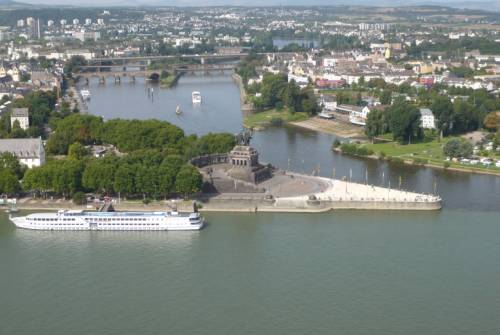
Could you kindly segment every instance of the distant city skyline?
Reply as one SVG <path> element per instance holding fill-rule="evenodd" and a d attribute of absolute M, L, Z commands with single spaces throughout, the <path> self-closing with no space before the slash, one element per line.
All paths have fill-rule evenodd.
<path fill-rule="evenodd" d="M 241 6 L 277 6 L 281 5 L 285 6 L 308 5 L 340 5 L 344 4 L 355 5 L 390 6 L 402 6 L 427 4 L 442 5 L 447 5 L 465 7 L 469 4 L 473 7 L 479 3 L 489 3 L 490 7 L 484 7 L 484 9 L 498 8 L 500 3 L 490 2 L 482 0 L 470 0 L 466 1 L 456 0 L 383 0 L 375 3 L 370 0 L 314 0 L 310 1 L 306 0 L 252 0 L 248 1 L 244 0 L 176 0 L 172 1 L 160 0 L 21 0 L 18 2 L 34 4 L 57 5 L 94 6 L 127 6 L 150 5 L 179 6 L 212 6 L 216 5 Z"/>

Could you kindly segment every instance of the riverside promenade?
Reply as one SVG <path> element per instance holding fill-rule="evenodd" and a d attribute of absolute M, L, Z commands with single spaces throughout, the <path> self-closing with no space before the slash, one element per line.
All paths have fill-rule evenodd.
<path fill-rule="evenodd" d="M 165 210 L 192 211 L 195 201 L 201 212 L 291 212 L 317 213 L 338 210 L 395 210 L 418 211 L 439 210 L 442 206 L 442 199 L 437 196 L 356 183 L 335 179 L 303 175 L 281 171 L 262 183 L 251 193 L 247 187 L 246 192 L 226 192 L 214 194 L 201 194 L 193 200 L 172 199 L 174 200 L 154 201 L 146 205 L 140 201 L 118 201 L 114 198 L 113 207 L 118 211 L 152 211 Z M 17 207 L 21 210 L 94 209 L 75 205 L 69 200 L 57 199 L 52 200 L 44 199 L 23 198 L 18 200 Z"/>
<path fill-rule="evenodd" d="M 283 172 L 272 175 L 273 177 L 259 184 L 259 191 L 252 193 L 236 193 L 226 192 L 210 196 L 206 196 L 199 198 L 203 205 L 202 210 L 211 211 L 268 212 L 323 212 L 342 209 L 366 210 L 439 210 L 442 206 L 442 199 L 437 196 L 356 183 L 334 179 Z"/>

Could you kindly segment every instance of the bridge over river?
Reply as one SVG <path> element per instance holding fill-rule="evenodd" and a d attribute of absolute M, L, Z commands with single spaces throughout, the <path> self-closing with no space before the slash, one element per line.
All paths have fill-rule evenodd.
<path fill-rule="evenodd" d="M 107 77 L 114 77 L 114 82 L 120 82 L 122 77 L 127 77 L 134 82 L 136 77 L 145 77 L 152 80 L 159 80 L 162 71 L 166 71 L 176 75 L 181 72 L 202 72 L 206 73 L 217 72 L 222 72 L 228 70 L 233 70 L 236 66 L 238 61 L 249 55 L 248 53 L 219 53 L 217 54 L 211 54 L 148 56 L 117 57 L 105 58 L 95 58 L 87 61 L 87 64 L 77 67 L 73 73 L 76 78 L 82 78 L 88 81 L 90 78 L 97 77 L 103 84 Z M 258 53 L 258 55 L 275 58 L 284 57 L 291 57 L 295 53 L 281 52 L 275 53 Z M 153 61 L 173 61 L 162 65 L 162 68 L 156 69 L 151 69 L 150 66 Z M 190 60 L 195 63 L 186 63 Z"/>

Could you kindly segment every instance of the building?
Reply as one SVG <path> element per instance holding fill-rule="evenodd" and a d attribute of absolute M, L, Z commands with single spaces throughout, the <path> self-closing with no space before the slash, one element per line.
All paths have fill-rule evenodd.
<path fill-rule="evenodd" d="M 87 40 L 91 40 L 96 41 L 100 38 L 100 32 L 96 31 L 76 31 L 78 32 L 73 32 L 72 36 L 77 39 L 83 42 Z"/>
<path fill-rule="evenodd" d="M 34 139 L 30 138 L 16 139 L 0 139 L 0 153 L 8 152 L 11 153 L 17 157 L 20 163 L 25 165 L 29 168 L 40 166 L 45 163 L 45 153 L 41 138 L 40 137 Z"/>
<path fill-rule="evenodd" d="M 366 125 L 366 121 L 368 113 L 370 112 L 370 108 L 366 106 L 362 106 L 348 105 L 343 104 L 336 107 L 336 111 L 343 114 L 348 114 L 349 116 L 349 121 L 354 124 L 364 126 Z"/>
<path fill-rule="evenodd" d="M 11 128 L 14 128 L 14 125 L 16 121 L 17 121 L 21 129 L 25 130 L 29 128 L 29 119 L 28 108 L 13 108 L 11 115 Z"/>
<path fill-rule="evenodd" d="M 435 123 L 435 118 L 431 110 L 427 108 L 422 108 L 420 109 L 421 119 L 421 124 L 422 128 L 427 129 L 434 129 L 436 128 Z"/>
<path fill-rule="evenodd" d="M 40 19 L 36 19 L 30 26 L 30 37 L 33 39 L 40 39 L 41 37 L 41 28 Z"/>

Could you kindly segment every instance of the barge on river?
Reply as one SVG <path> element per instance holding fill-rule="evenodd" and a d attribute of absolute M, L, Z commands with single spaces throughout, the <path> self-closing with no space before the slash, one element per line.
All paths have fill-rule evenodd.
<path fill-rule="evenodd" d="M 190 213 L 166 212 L 101 212 L 77 210 L 61 210 L 55 213 L 34 213 L 26 216 L 10 217 L 10 219 L 17 227 L 38 230 L 120 230 L 124 231 L 129 230 L 137 231 L 141 230 L 200 230 L 204 224 L 204 219 L 199 213 L 195 212 Z"/>

